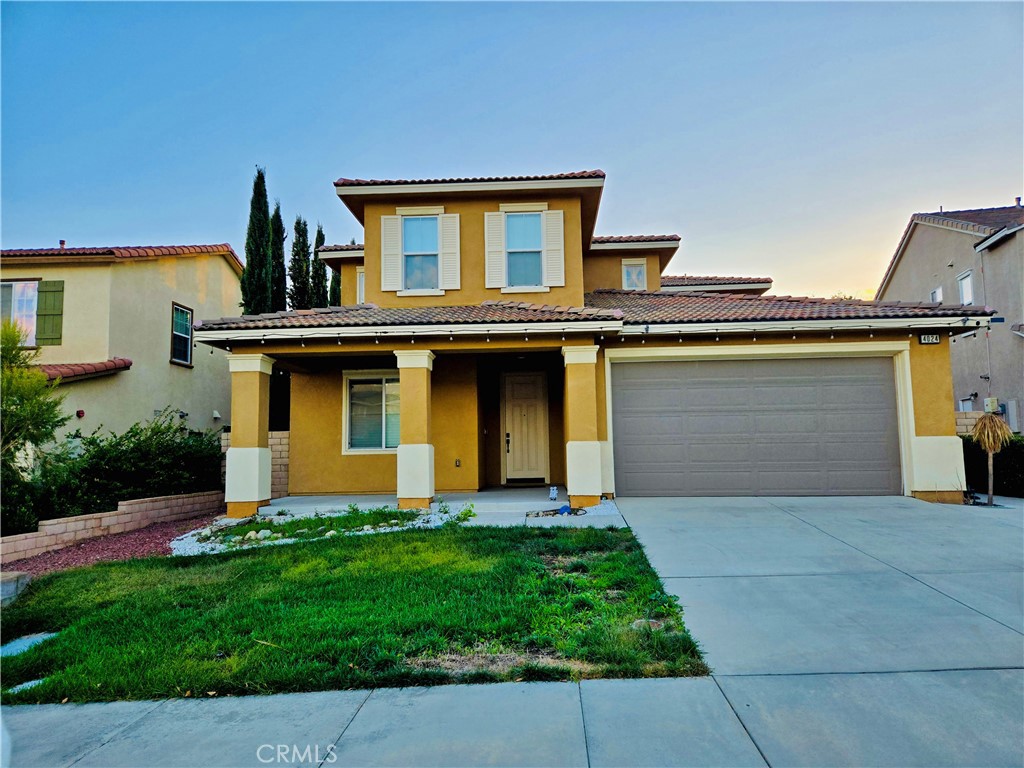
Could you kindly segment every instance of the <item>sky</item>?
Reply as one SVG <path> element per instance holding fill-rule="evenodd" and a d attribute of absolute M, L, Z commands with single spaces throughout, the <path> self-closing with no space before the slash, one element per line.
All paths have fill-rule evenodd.
<path fill-rule="evenodd" d="M 328 242 L 362 241 L 361 228 L 332 192 L 337 177 L 408 178 L 534 174 L 601 168 L 608 174 L 596 234 L 681 234 L 683 243 L 668 273 L 771 276 L 777 294 L 872 296 L 912 212 L 1011 205 L 1024 186 L 1024 6 L 1020 3 L 244 3 L 1 3 L 0 8 L 0 242 L 4 248 L 101 245 L 231 243 L 242 256 L 253 173 L 265 166 L 271 200 L 279 199 L 287 225 L 298 215 L 324 226 Z"/>

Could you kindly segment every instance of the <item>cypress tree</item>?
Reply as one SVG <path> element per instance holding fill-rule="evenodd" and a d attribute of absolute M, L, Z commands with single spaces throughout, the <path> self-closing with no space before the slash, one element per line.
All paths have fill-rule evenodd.
<path fill-rule="evenodd" d="M 337 270 L 332 270 L 330 278 L 330 282 L 328 294 L 328 306 L 340 306 L 341 302 L 340 295 L 340 274 Z"/>
<path fill-rule="evenodd" d="M 318 222 L 310 271 L 310 306 L 314 308 L 320 308 L 328 306 L 327 268 L 325 262 L 318 257 L 319 250 L 325 243 L 325 237 L 322 226 Z"/>
<path fill-rule="evenodd" d="M 271 303 L 270 282 L 271 235 L 270 230 L 270 216 L 264 168 L 258 168 L 254 179 L 245 249 L 245 266 L 241 282 L 243 313 L 248 314 L 257 314 L 269 312 Z"/>
<path fill-rule="evenodd" d="M 271 312 L 280 312 L 287 310 L 287 285 L 284 246 L 286 235 L 282 217 L 280 203 L 276 201 L 275 208 L 270 220 L 271 230 Z"/>
<path fill-rule="evenodd" d="M 291 285 L 288 291 L 288 297 L 291 310 L 310 309 L 310 249 L 308 237 L 308 224 L 301 216 L 297 216 L 294 226 L 294 235 L 291 252 L 291 257 L 288 267 L 288 273 Z"/>

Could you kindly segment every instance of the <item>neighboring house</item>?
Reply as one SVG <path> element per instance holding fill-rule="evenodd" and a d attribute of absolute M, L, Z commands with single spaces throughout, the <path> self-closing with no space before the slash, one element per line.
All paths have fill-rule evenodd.
<path fill-rule="evenodd" d="M 192 324 L 201 317 L 239 312 L 241 263 L 229 245 L 69 248 L 3 250 L 0 277 L 3 317 L 17 321 L 29 333 L 29 343 L 39 348 L 41 367 L 51 379 L 59 379 L 70 419 L 63 432 L 122 431 L 167 407 L 177 410 L 183 422 L 193 429 L 215 428 L 229 423 L 230 381 L 224 352 L 207 347 L 196 348 L 192 336 Z"/>
<path fill-rule="evenodd" d="M 974 304 L 992 307 L 998 315 L 989 330 L 966 327 L 954 331 L 951 359 L 955 402 L 959 411 L 985 411 L 985 399 L 995 398 L 1013 431 L 1020 433 L 1024 419 L 1024 240 L 1024 211 L 1019 197 L 1011 207 L 913 214 L 876 294 L 877 299 L 887 301 L 931 302 L 944 305 Z"/>
<path fill-rule="evenodd" d="M 772 288 L 772 278 L 718 276 L 662 275 L 660 282 L 660 290 L 666 292 L 719 292 L 762 295 Z"/>
<path fill-rule="evenodd" d="M 661 274 L 680 244 L 677 235 L 594 237 L 605 173 L 588 171 L 556 175 L 411 181 L 337 180 L 335 193 L 365 229 L 364 246 L 329 246 L 320 252 L 331 265 L 362 280 L 343 297 L 347 306 L 202 321 L 195 339 L 228 352 L 232 376 L 232 440 L 226 463 L 229 515 L 247 516 L 270 499 L 270 452 L 266 413 L 271 375 L 275 368 L 291 372 L 291 405 L 288 482 L 290 494 L 397 493 L 401 507 L 421 507 L 437 494 L 508 485 L 566 485 L 572 505 L 592 505 L 603 495 L 729 495 L 906 494 L 937 501 L 960 501 L 965 488 L 961 442 L 955 435 L 948 330 L 986 326 L 991 312 L 981 308 L 661 290 Z"/>

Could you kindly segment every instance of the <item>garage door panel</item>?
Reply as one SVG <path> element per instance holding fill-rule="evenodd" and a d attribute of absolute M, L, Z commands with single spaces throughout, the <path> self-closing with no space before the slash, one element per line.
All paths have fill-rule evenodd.
<path fill-rule="evenodd" d="M 853 358 L 843 359 L 615 363 L 612 367 L 613 440 L 617 492 L 622 495 L 764 495 L 888 494 L 901 492 L 894 373 L 891 358 Z"/>

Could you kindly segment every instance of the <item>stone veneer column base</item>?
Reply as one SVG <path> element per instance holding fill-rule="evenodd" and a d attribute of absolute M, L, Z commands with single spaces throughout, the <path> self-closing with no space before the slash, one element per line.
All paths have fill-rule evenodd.
<path fill-rule="evenodd" d="M 962 505 L 964 501 L 964 494 L 960 491 L 913 491 L 913 497 L 926 502 L 947 504 Z"/>
<path fill-rule="evenodd" d="M 398 508 L 402 510 L 423 509 L 429 508 L 433 498 L 398 498 Z"/>
<path fill-rule="evenodd" d="M 227 517 L 232 518 L 244 518 L 256 515 L 259 508 L 270 503 L 270 498 L 258 501 L 241 501 L 227 502 Z"/>

